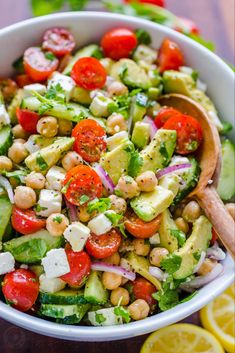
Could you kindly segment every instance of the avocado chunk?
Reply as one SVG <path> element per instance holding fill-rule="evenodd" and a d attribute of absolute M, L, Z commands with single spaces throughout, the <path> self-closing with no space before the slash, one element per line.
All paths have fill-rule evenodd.
<path fill-rule="evenodd" d="M 0 241 L 4 240 L 4 235 L 9 223 L 11 217 L 12 209 L 12 205 L 10 201 L 9 200 L 8 196 L 4 195 L 1 195 L 0 198 Z"/>
<path fill-rule="evenodd" d="M 54 237 L 46 230 L 40 230 L 38 232 L 17 238 L 15 238 L 3 244 L 3 249 L 6 253 L 8 251 L 14 256 L 15 260 L 21 263 L 34 263 L 40 261 L 45 255 L 48 251 L 55 248 L 59 248 L 63 243 L 62 237 Z"/>
<path fill-rule="evenodd" d="M 149 124 L 143 122 L 139 122 L 139 121 L 135 123 L 134 128 L 132 133 L 132 137 L 131 139 L 135 146 L 140 149 L 144 148 L 148 143 L 150 136 L 150 129 Z"/>
<path fill-rule="evenodd" d="M 141 88 L 145 90 L 146 90 L 151 87 L 151 82 L 149 78 L 144 69 L 137 65 L 133 60 L 129 59 L 121 59 L 112 66 L 110 74 L 115 80 L 121 81 L 129 87 L 132 88 Z"/>
<path fill-rule="evenodd" d="M 140 155 L 143 159 L 143 164 L 139 173 L 140 174 L 146 171 L 150 170 L 154 172 L 167 166 L 174 152 L 176 144 L 176 131 L 172 130 L 159 129 L 156 133 L 150 144 L 145 147 L 140 153 Z"/>
<path fill-rule="evenodd" d="M 128 133 L 126 131 L 122 131 L 115 134 L 114 135 L 107 138 L 107 146 L 109 151 L 110 151 L 127 141 L 129 140 Z"/>
<path fill-rule="evenodd" d="M 72 288 L 67 288 L 65 289 L 58 291 L 60 292 L 52 293 L 44 292 L 40 292 L 39 297 L 40 303 L 44 304 L 68 305 L 81 304 L 88 302 L 84 299 L 84 294 L 83 290 L 71 289 Z"/>
<path fill-rule="evenodd" d="M 90 275 L 87 281 L 85 286 L 84 297 L 89 303 L 96 304 L 105 304 L 108 300 L 108 292 L 104 287 L 97 271 L 93 271 Z"/>
<path fill-rule="evenodd" d="M 175 279 L 181 279 L 185 278 L 189 276 L 193 273 L 194 269 L 198 262 L 202 251 L 206 251 L 212 236 L 212 227 L 208 219 L 204 216 L 200 216 L 194 223 L 192 233 L 186 241 L 185 245 L 177 251 L 176 250 L 173 254 L 181 258 L 181 263 L 179 269 L 172 274 Z"/>
<path fill-rule="evenodd" d="M 74 142 L 74 138 L 65 137 L 55 141 L 55 142 L 48 146 L 43 148 L 40 150 L 30 155 L 25 159 L 25 163 L 28 168 L 33 171 L 40 172 L 44 174 L 48 171 L 50 167 L 57 164 L 58 161 L 63 157 L 64 153 L 70 150 Z"/>
<path fill-rule="evenodd" d="M 172 218 L 170 211 L 167 208 L 162 214 L 161 222 L 160 224 L 159 231 L 160 241 L 160 245 L 165 248 L 171 253 L 177 250 L 178 250 L 178 243 L 177 239 L 171 232 L 171 230 L 178 230 L 177 226 Z"/>
<path fill-rule="evenodd" d="M 156 186 L 152 192 L 143 192 L 138 196 L 132 199 L 130 203 L 131 207 L 138 216 L 140 218 L 146 222 L 150 222 L 169 207 L 173 201 L 174 197 L 173 192 L 164 188 L 160 186 Z"/>
<path fill-rule="evenodd" d="M 220 196 L 223 200 L 228 200 L 234 196 L 235 194 L 235 181 L 234 177 L 235 163 L 235 146 L 231 141 L 227 140 L 226 140 L 222 142 L 222 168 L 219 180 L 219 182 L 217 190 Z"/>
<path fill-rule="evenodd" d="M 15 125 L 16 123 L 17 125 L 18 121 L 16 114 L 16 109 L 20 106 L 23 96 L 23 90 L 21 89 L 19 89 L 9 105 L 7 110 L 10 118 L 11 124 Z"/>
<path fill-rule="evenodd" d="M 137 121 L 141 121 L 146 113 L 147 111 L 148 98 L 145 94 L 141 93 L 137 93 L 136 95 L 132 97 L 132 99 L 130 111 L 130 116 L 132 120 L 132 121 L 134 125 Z"/>
<path fill-rule="evenodd" d="M 147 279 L 149 281 L 155 286 L 157 290 L 160 290 L 161 289 L 161 285 L 160 281 L 149 273 L 149 266 L 151 266 L 150 263 L 145 257 L 137 255 L 133 252 L 129 252 L 131 253 L 128 253 L 127 259 L 129 263 L 135 272 L 139 274 L 143 277 Z"/>
<path fill-rule="evenodd" d="M 179 176 L 178 175 L 173 173 L 173 174 L 166 175 L 162 177 L 159 181 L 159 185 L 166 189 L 170 190 L 174 194 L 174 198 L 176 196 L 179 190 L 180 186 L 180 182 L 181 180 Z"/>
<path fill-rule="evenodd" d="M 103 155 L 100 160 L 100 164 L 106 171 L 109 175 L 115 185 L 117 184 L 119 179 L 122 175 L 126 175 L 131 157 L 131 153 L 134 149 L 134 147 L 131 141 L 127 140 L 117 147 Z"/>
<path fill-rule="evenodd" d="M 26 143 L 26 147 L 29 140 L 31 145 L 31 143 L 37 147 L 35 148 L 41 149 L 50 145 L 54 142 L 62 138 L 60 137 L 45 137 L 41 135 L 38 135 L 34 134 L 36 135 L 31 135 Z"/>

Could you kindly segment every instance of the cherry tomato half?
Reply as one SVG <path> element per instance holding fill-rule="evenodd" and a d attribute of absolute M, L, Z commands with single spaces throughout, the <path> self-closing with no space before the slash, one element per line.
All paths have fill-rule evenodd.
<path fill-rule="evenodd" d="M 74 149 L 77 153 L 81 155 L 84 160 L 88 162 L 95 162 L 100 160 L 101 153 L 105 151 L 107 144 L 104 138 L 106 135 L 104 129 L 100 125 L 100 124 L 95 121 L 91 119 L 86 119 L 79 122 L 73 130 L 72 135 L 75 138 Z"/>
<path fill-rule="evenodd" d="M 113 229 L 107 233 L 97 236 L 99 235 L 91 234 L 86 243 L 86 249 L 89 255 L 90 255 L 98 259 L 101 259 L 106 258 L 117 252 L 121 242 L 121 236 L 119 232 L 115 229 Z"/>
<path fill-rule="evenodd" d="M 59 57 L 63 56 L 72 52 L 72 51 L 75 47 L 75 41 L 73 35 L 65 28 L 59 27 L 55 27 L 57 28 L 53 28 L 49 29 L 44 33 L 42 47 L 45 50 L 47 50 L 53 53 L 58 57 Z"/>
<path fill-rule="evenodd" d="M 35 303 L 39 293 L 39 284 L 36 275 L 32 272 L 28 270 L 24 269 L 18 269 L 5 275 L 2 286 L 2 291 L 6 300 L 15 308 L 19 310 L 24 312 L 29 310 Z"/>
<path fill-rule="evenodd" d="M 145 222 L 139 218 L 138 217 L 134 212 L 128 212 L 126 215 L 126 219 L 124 223 L 126 229 L 129 233 L 135 237 L 140 239 L 144 239 L 149 238 L 156 233 L 159 228 L 161 220 L 161 215 L 160 215 L 151 221 L 149 222 Z"/>
<path fill-rule="evenodd" d="M 151 307 L 157 303 L 155 299 L 152 296 L 153 293 L 157 293 L 155 292 L 157 291 L 154 285 L 144 278 L 140 277 L 133 282 L 133 284 L 132 291 L 135 298 L 136 299 L 142 299 L 146 301 L 149 305 Z"/>
<path fill-rule="evenodd" d="M 154 121 L 158 129 L 162 128 L 166 121 L 170 118 L 176 116 L 180 114 L 181 116 L 181 112 L 171 107 L 162 107 L 157 114 L 157 115 Z"/>
<path fill-rule="evenodd" d="M 37 126 L 38 121 L 40 118 L 39 114 L 38 114 L 35 112 L 25 109 L 23 109 L 17 108 L 16 113 L 18 120 L 19 124 L 22 126 L 24 130 L 32 134 L 36 134 L 37 132 L 36 126 Z"/>
<path fill-rule="evenodd" d="M 16 82 L 11 79 L 1 78 L 0 79 L 0 90 L 3 96 L 3 98 L 6 103 L 10 103 L 11 99 L 12 100 L 16 93 L 18 88 Z"/>
<path fill-rule="evenodd" d="M 101 197 L 102 193 L 102 183 L 100 178 L 96 172 L 90 167 L 85 165 L 78 165 L 67 172 L 66 176 L 63 182 L 66 191 L 65 196 L 68 201 L 75 205 L 83 205 L 97 197 L 97 198 Z M 85 195 L 85 200 L 83 199 Z"/>
<path fill-rule="evenodd" d="M 143 3 L 147 3 L 162 7 L 165 7 L 165 1 L 163 0 L 138 0 L 138 2 Z M 134 1 L 133 0 L 125 0 L 126 3 L 130 3 Z"/>
<path fill-rule="evenodd" d="M 106 33 L 103 37 L 101 41 L 101 46 L 105 55 L 109 57 L 114 60 L 118 60 L 122 58 L 128 58 L 137 45 L 137 40 L 136 36 L 134 32 L 128 29 L 124 28 L 118 28 L 110 31 Z"/>
<path fill-rule="evenodd" d="M 193 152 L 197 150 L 201 143 L 203 138 L 202 130 L 200 125 L 196 119 L 190 116 L 181 114 L 183 115 L 176 116 L 171 118 L 164 123 L 163 129 L 176 130 L 177 134 L 177 139 L 176 152 L 180 154 L 188 154 Z"/>
<path fill-rule="evenodd" d="M 90 258 L 85 251 L 78 252 L 74 252 L 74 251 L 70 249 L 65 249 L 68 261 L 70 268 L 70 272 L 60 277 L 60 278 L 71 286 L 74 287 L 78 287 L 82 285 L 85 281 L 88 275 L 90 274 L 91 264 Z"/>
<path fill-rule="evenodd" d="M 159 50 L 158 59 L 157 58 L 160 73 L 164 72 L 166 70 L 178 70 L 180 66 L 184 65 L 184 60 L 183 55 L 180 49 L 176 43 L 168 39 L 164 39 Z"/>
<path fill-rule="evenodd" d="M 40 82 L 44 81 L 57 69 L 59 62 L 57 58 L 53 56 L 54 57 L 51 57 L 52 53 L 46 53 L 42 51 L 40 47 L 30 47 L 25 51 L 23 59 L 24 68 L 27 74 L 32 80 L 36 82 Z M 50 54 L 50 57 L 48 57 L 48 54 Z"/>
<path fill-rule="evenodd" d="M 85 57 L 78 60 L 77 61 L 74 65 L 71 72 L 71 76 L 77 84 L 78 85 L 85 89 L 90 90 L 102 88 L 105 84 L 107 75 L 105 69 L 97 59 L 92 57 Z"/>
<path fill-rule="evenodd" d="M 15 206 L 13 206 L 12 214 L 12 218 L 11 219 L 13 228 L 18 232 L 25 235 L 29 234 L 34 233 L 46 227 L 46 221 L 42 219 L 37 218 L 35 211 L 31 209 L 25 210 L 23 210 Z"/>
<path fill-rule="evenodd" d="M 20 74 L 16 76 L 15 79 L 19 87 L 22 88 L 25 86 L 33 83 L 32 79 L 27 75 L 25 74 Z"/>

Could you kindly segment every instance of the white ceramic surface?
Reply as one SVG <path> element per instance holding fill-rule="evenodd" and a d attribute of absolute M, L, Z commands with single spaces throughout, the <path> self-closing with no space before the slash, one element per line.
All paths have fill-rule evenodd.
<path fill-rule="evenodd" d="M 42 17 L 25 21 L 0 30 L 0 77 L 7 76 L 12 72 L 11 65 L 13 61 L 21 55 L 28 46 L 40 44 L 43 33 L 46 29 L 55 26 L 64 26 L 70 28 L 79 46 L 98 41 L 107 30 L 119 26 L 123 26 L 135 29 L 142 28 L 146 30 L 151 34 L 153 41 L 153 47 L 158 47 L 165 36 L 169 37 L 177 42 L 183 50 L 187 64 L 200 72 L 200 78 L 207 83 L 209 93 L 216 105 L 221 117 L 233 123 L 234 115 L 234 75 L 232 71 L 223 61 L 203 47 L 184 36 L 165 27 L 141 19 L 115 14 L 105 13 L 83 12 L 79 13 L 64 13 Z M 0 302 L 0 317 L 24 328 L 38 333 L 63 339 L 82 341 L 106 341 L 132 337 L 150 332 L 183 319 L 198 310 L 221 293 L 227 287 L 234 281 L 234 264 L 229 256 L 224 262 L 224 273 L 214 281 L 203 288 L 199 292 L 193 299 L 170 310 L 140 321 L 120 326 L 104 327 L 91 327 L 60 325 L 20 312 Z"/>

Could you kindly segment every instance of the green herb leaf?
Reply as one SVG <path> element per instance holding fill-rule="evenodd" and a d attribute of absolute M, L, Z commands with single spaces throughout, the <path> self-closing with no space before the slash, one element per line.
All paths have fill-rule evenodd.
<path fill-rule="evenodd" d="M 53 222 L 55 222 L 59 224 L 62 223 L 62 217 L 60 216 L 57 216 L 53 217 Z"/>
<path fill-rule="evenodd" d="M 185 35 L 202 45 L 211 51 L 215 52 L 215 44 L 213 42 L 209 41 L 207 41 L 200 36 L 192 33 L 188 33 L 184 32 Z"/>
<path fill-rule="evenodd" d="M 182 232 L 182 231 L 175 229 L 170 229 L 170 234 L 175 237 L 176 237 L 179 245 L 181 247 L 185 244 L 186 240 L 186 236 L 185 233 Z"/>
<path fill-rule="evenodd" d="M 138 44 L 141 44 L 150 45 L 152 40 L 151 41 L 151 37 L 149 33 L 143 29 L 137 29 L 135 32 L 137 38 Z"/>
<path fill-rule="evenodd" d="M 46 58 L 47 59 L 51 61 L 52 61 L 57 57 L 51 52 L 45 52 L 45 54 L 44 54 Z"/>
<path fill-rule="evenodd" d="M 36 161 L 37 165 L 38 165 L 40 170 L 43 171 L 47 170 L 48 166 L 48 165 L 44 159 L 41 155 L 40 152 L 37 154 Z"/>
<path fill-rule="evenodd" d="M 41 103 L 39 107 L 38 112 L 39 115 L 43 115 L 48 111 L 53 108 L 53 105 L 50 103 L 48 103 L 44 102 L 46 103 Z"/>
<path fill-rule="evenodd" d="M 123 215 L 121 214 L 117 214 L 117 213 L 113 211 L 109 211 L 104 213 L 105 217 L 109 219 L 114 227 L 118 226 L 119 224 L 119 223 L 123 217 Z"/>
<path fill-rule="evenodd" d="M 165 142 L 161 142 L 160 146 L 159 151 L 161 154 L 163 158 L 163 166 L 166 167 L 169 161 L 169 157 L 168 152 L 166 147 Z"/>
<path fill-rule="evenodd" d="M 198 291 L 196 291 L 187 296 L 183 299 L 179 302 L 181 303 L 184 303 L 190 300 L 197 294 L 198 294 Z"/>
<path fill-rule="evenodd" d="M 86 203 L 86 202 L 90 200 L 89 196 L 85 195 L 82 195 L 79 200 L 81 206 L 82 205 Z"/>
<path fill-rule="evenodd" d="M 23 62 L 23 56 L 20 57 L 14 61 L 12 65 L 15 70 L 16 70 L 18 74 L 21 74 L 25 72 Z"/>
<path fill-rule="evenodd" d="M 138 152 L 139 151 L 132 151 L 131 154 L 131 158 L 128 167 L 128 175 L 133 176 L 131 177 L 136 177 L 139 173 L 140 170 L 143 165 L 143 159 Z"/>
<path fill-rule="evenodd" d="M 229 122 L 221 120 L 221 122 L 223 126 L 222 131 L 221 129 L 220 134 L 226 134 L 233 130 L 233 125 Z"/>
<path fill-rule="evenodd" d="M 39 205 L 41 204 L 37 204 L 34 208 L 35 211 L 38 212 L 45 210 L 47 210 L 47 207 L 43 207 Z"/>
<path fill-rule="evenodd" d="M 101 199 L 96 198 L 88 203 L 88 207 L 87 212 L 90 214 L 96 211 L 99 213 L 103 213 L 108 210 L 109 210 L 111 206 L 111 202 L 110 198 L 99 198 Z"/>
<path fill-rule="evenodd" d="M 122 317 L 125 322 L 128 323 L 131 321 L 130 315 L 128 311 L 123 307 L 121 306 L 117 306 L 119 307 L 115 307 L 114 310 L 115 315 L 118 316 Z"/>
<path fill-rule="evenodd" d="M 73 11 L 77 11 L 82 10 L 85 6 L 87 4 L 88 0 L 68 0 L 69 5 L 71 10 Z"/>
<path fill-rule="evenodd" d="M 96 311 L 95 316 L 95 318 L 96 322 L 100 324 L 106 321 L 106 319 L 102 313 L 97 313 Z"/>
<path fill-rule="evenodd" d="M 48 90 L 45 96 L 46 99 L 50 100 L 54 100 L 60 103 L 65 103 L 65 92 L 62 87 L 60 83 L 58 83 L 54 86 L 51 86 Z"/>
<path fill-rule="evenodd" d="M 61 9 L 65 2 L 65 0 L 31 0 L 31 5 L 33 14 L 36 16 L 46 15 L 52 13 Z"/>
<path fill-rule="evenodd" d="M 199 261 L 201 256 L 201 252 L 199 250 L 193 253 L 193 257 L 194 257 L 196 261 Z"/>
<path fill-rule="evenodd" d="M 163 311 L 169 310 L 170 309 L 178 304 L 179 304 L 179 296 L 177 291 L 168 289 L 169 290 L 164 291 L 160 291 L 156 293 L 152 294 L 153 298 L 157 300 L 158 302 L 159 308 Z"/>
<path fill-rule="evenodd" d="M 160 264 L 163 270 L 165 270 L 168 274 L 172 274 L 177 271 L 180 267 L 181 266 L 182 258 L 180 256 L 173 254 L 171 254 L 161 261 L 161 264 Z"/>

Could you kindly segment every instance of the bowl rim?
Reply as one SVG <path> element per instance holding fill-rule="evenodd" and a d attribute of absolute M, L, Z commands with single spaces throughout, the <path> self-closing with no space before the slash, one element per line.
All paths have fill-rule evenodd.
<path fill-rule="evenodd" d="M 19 311 L 0 301 L 0 317 L 12 323 L 37 333 L 62 339 L 81 341 L 109 341 L 133 337 L 150 332 L 183 319 L 201 308 L 225 290 L 233 281 L 235 274 L 231 271 L 219 282 L 220 278 L 217 279 L 219 286 L 218 285 L 212 294 L 208 289 L 215 280 L 200 290 L 205 295 L 198 300 L 196 296 L 186 303 L 180 304 L 174 308 L 167 311 L 168 315 L 164 312 L 155 315 L 142 320 L 118 326 L 97 327 L 81 326 L 72 326 L 54 323 Z M 233 72 L 226 63 L 216 55 L 201 45 L 184 35 L 164 26 L 152 22 L 147 20 L 120 14 L 112 14 L 105 12 L 84 11 L 82 12 L 71 12 L 59 13 L 25 20 L 4 28 L 0 30 L 0 38 L 6 36 L 11 32 L 38 23 L 43 23 L 47 24 L 50 20 L 56 19 L 85 18 L 93 19 L 100 18 L 105 20 L 108 17 L 113 19 L 128 22 L 130 24 L 141 26 L 142 24 L 161 32 L 171 37 L 187 43 L 191 46 L 194 46 L 199 53 L 201 52 L 209 56 L 221 66 L 223 71 L 232 78 Z M 227 258 L 226 263 L 233 260 Z M 188 303 L 190 303 L 190 310 Z"/>

